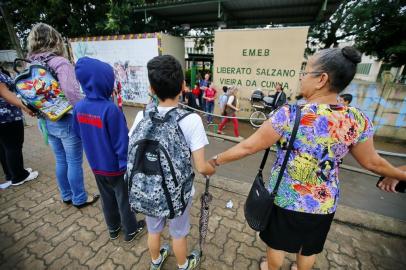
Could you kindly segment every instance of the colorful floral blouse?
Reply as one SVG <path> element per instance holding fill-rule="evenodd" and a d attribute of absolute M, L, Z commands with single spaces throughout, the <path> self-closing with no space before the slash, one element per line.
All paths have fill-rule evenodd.
<path fill-rule="evenodd" d="M 275 200 L 275 204 L 285 209 L 301 212 L 317 214 L 329 214 L 335 212 L 339 195 L 338 167 L 341 159 L 348 153 L 351 146 L 364 141 L 373 136 L 373 127 L 369 119 L 357 108 L 340 105 L 316 104 L 306 104 L 301 106 L 301 120 L 296 139 Z M 282 136 L 278 144 L 277 158 L 273 166 L 270 178 L 269 189 L 270 193 L 275 185 L 285 154 L 286 149 L 294 124 L 296 107 L 284 106 L 272 113 L 269 120 L 275 130 Z"/>
<path fill-rule="evenodd" d="M 20 109 L 8 103 L 7 101 L 0 97 L 0 124 L 8 123 L 16 121 L 22 120 L 22 113 Z M 13 83 L 12 79 L 5 74 L 0 72 L 0 83 L 2 83 L 6 84 L 8 88 L 12 88 L 13 84 Z"/>

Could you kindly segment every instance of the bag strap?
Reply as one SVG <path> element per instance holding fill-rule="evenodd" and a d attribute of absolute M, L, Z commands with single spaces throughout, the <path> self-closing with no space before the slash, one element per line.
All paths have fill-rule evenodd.
<path fill-rule="evenodd" d="M 295 105 L 294 106 L 296 110 L 295 121 L 295 122 L 291 135 L 284 159 L 278 176 L 276 184 L 271 194 L 272 200 L 276 197 L 283 175 L 284 172 L 292 149 L 293 149 L 293 145 L 296 137 L 299 126 L 301 115 L 301 110 L 299 106 Z"/>
<path fill-rule="evenodd" d="M 262 172 L 267 160 L 269 152 L 270 152 L 270 148 L 267 148 L 265 151 L 264 155 L 259 168 L 259 172 Z"/>

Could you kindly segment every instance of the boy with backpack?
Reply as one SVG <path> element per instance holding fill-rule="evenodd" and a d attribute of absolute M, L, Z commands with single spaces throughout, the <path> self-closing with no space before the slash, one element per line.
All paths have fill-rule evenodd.
<path fill-rule="evenodd" d="M 110 240 L 117 239 L 122 226 L 125 230 L 124 241 L 129 243 L 145 231 L 145 221 L 143 220 L 137 222 L 135 216 L 131 211 L 128 199 L 128 188 L 124 180 L 124 176 L 127 166 L 128 134 L 128 129 L 124 115 L 110 98 L 114 88 L 114 75 L 113 68 L 108 64 L 93 58 L 83 57 L 78 60 L 75 67 L 75 73 L 86 95 L 87 96 L 75 105 L 73 115 L 73 128 L 81 139 L 90 166 L 95 176 L 96 182 L 101 195 L 103 212 L 109 232 Z"/>
<path fill-rule="evenodd" d="M 148 232 L 148 245 L 152 261 L 150 266 L 150 270 L 157 270 L 161 268 L 169 253 L 169 245 L 161 245 L 161 236 L 165 223 L 169 223 L 169 232 L 173 240 L 173 248 L 176 258 L 178 269 L 187 270 L 196 268 L 200 261 L 200 252 L 194 251 L 187 257 L 187 244 L 186 237 L 189 233 L 190 227 L 190 211 L 193 195 L 195 191 L 193 186 L 194 174 L 191 159 L 192 157 L 198 173 L 210 175 L 214 173 L 214 168 L 205 163 L 204 148 L 208 143 L 203 124 L 199 115 L 177 108 L 181 91 L 184 86 L 184 77 L 181 65 L 175 58 L 169 55 L 156 56 L 148 62 L 147 66 L 151 92 L 158 97 L 159 103 L 157 107 L 151 107 L 142 112 L 138 113 L 130 132 L 129 152 L 126 179 L 129 183 L 129 193 L 130 205 L 134 210 L 145 214 Z"/>

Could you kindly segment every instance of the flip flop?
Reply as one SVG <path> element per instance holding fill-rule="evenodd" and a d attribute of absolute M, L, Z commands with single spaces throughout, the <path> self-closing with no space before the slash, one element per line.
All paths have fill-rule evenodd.
<path fill-rule="evenodd" d="M 291 263 L 290 268 L 290 270 L 298 270 L 298 268 L 296 262 L 292 262 L 294 263 Z"/>
<path fill-rule="evenodd" d="M 267 257 L 263 256 L 262 256 L 259 261 L 259 270 L 262 270 L 261 267 L 262 264 L 266 262 L 267 262 Z"/>
<path fill-rule="evenodd" d="M 99 194 L 93 194 L 91 198 L 91 199 L 90 201 L 88 196 L 88 200 L 84 203 L 79 205 L 73 205 L 77 208 L 80 209 L 93 204 L 99 200 L 100 196 Z"/>

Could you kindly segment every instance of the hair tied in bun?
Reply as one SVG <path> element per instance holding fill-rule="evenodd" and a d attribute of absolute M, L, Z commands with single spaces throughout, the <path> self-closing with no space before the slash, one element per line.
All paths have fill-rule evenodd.
<path fill-rule="evenodd" d="M 351 46 L 347 46 L 341 49 L 343 55 L 349 60 L 355 64 L 357 64 L 361 62 L 361 53 L 353 47 Z"/>

